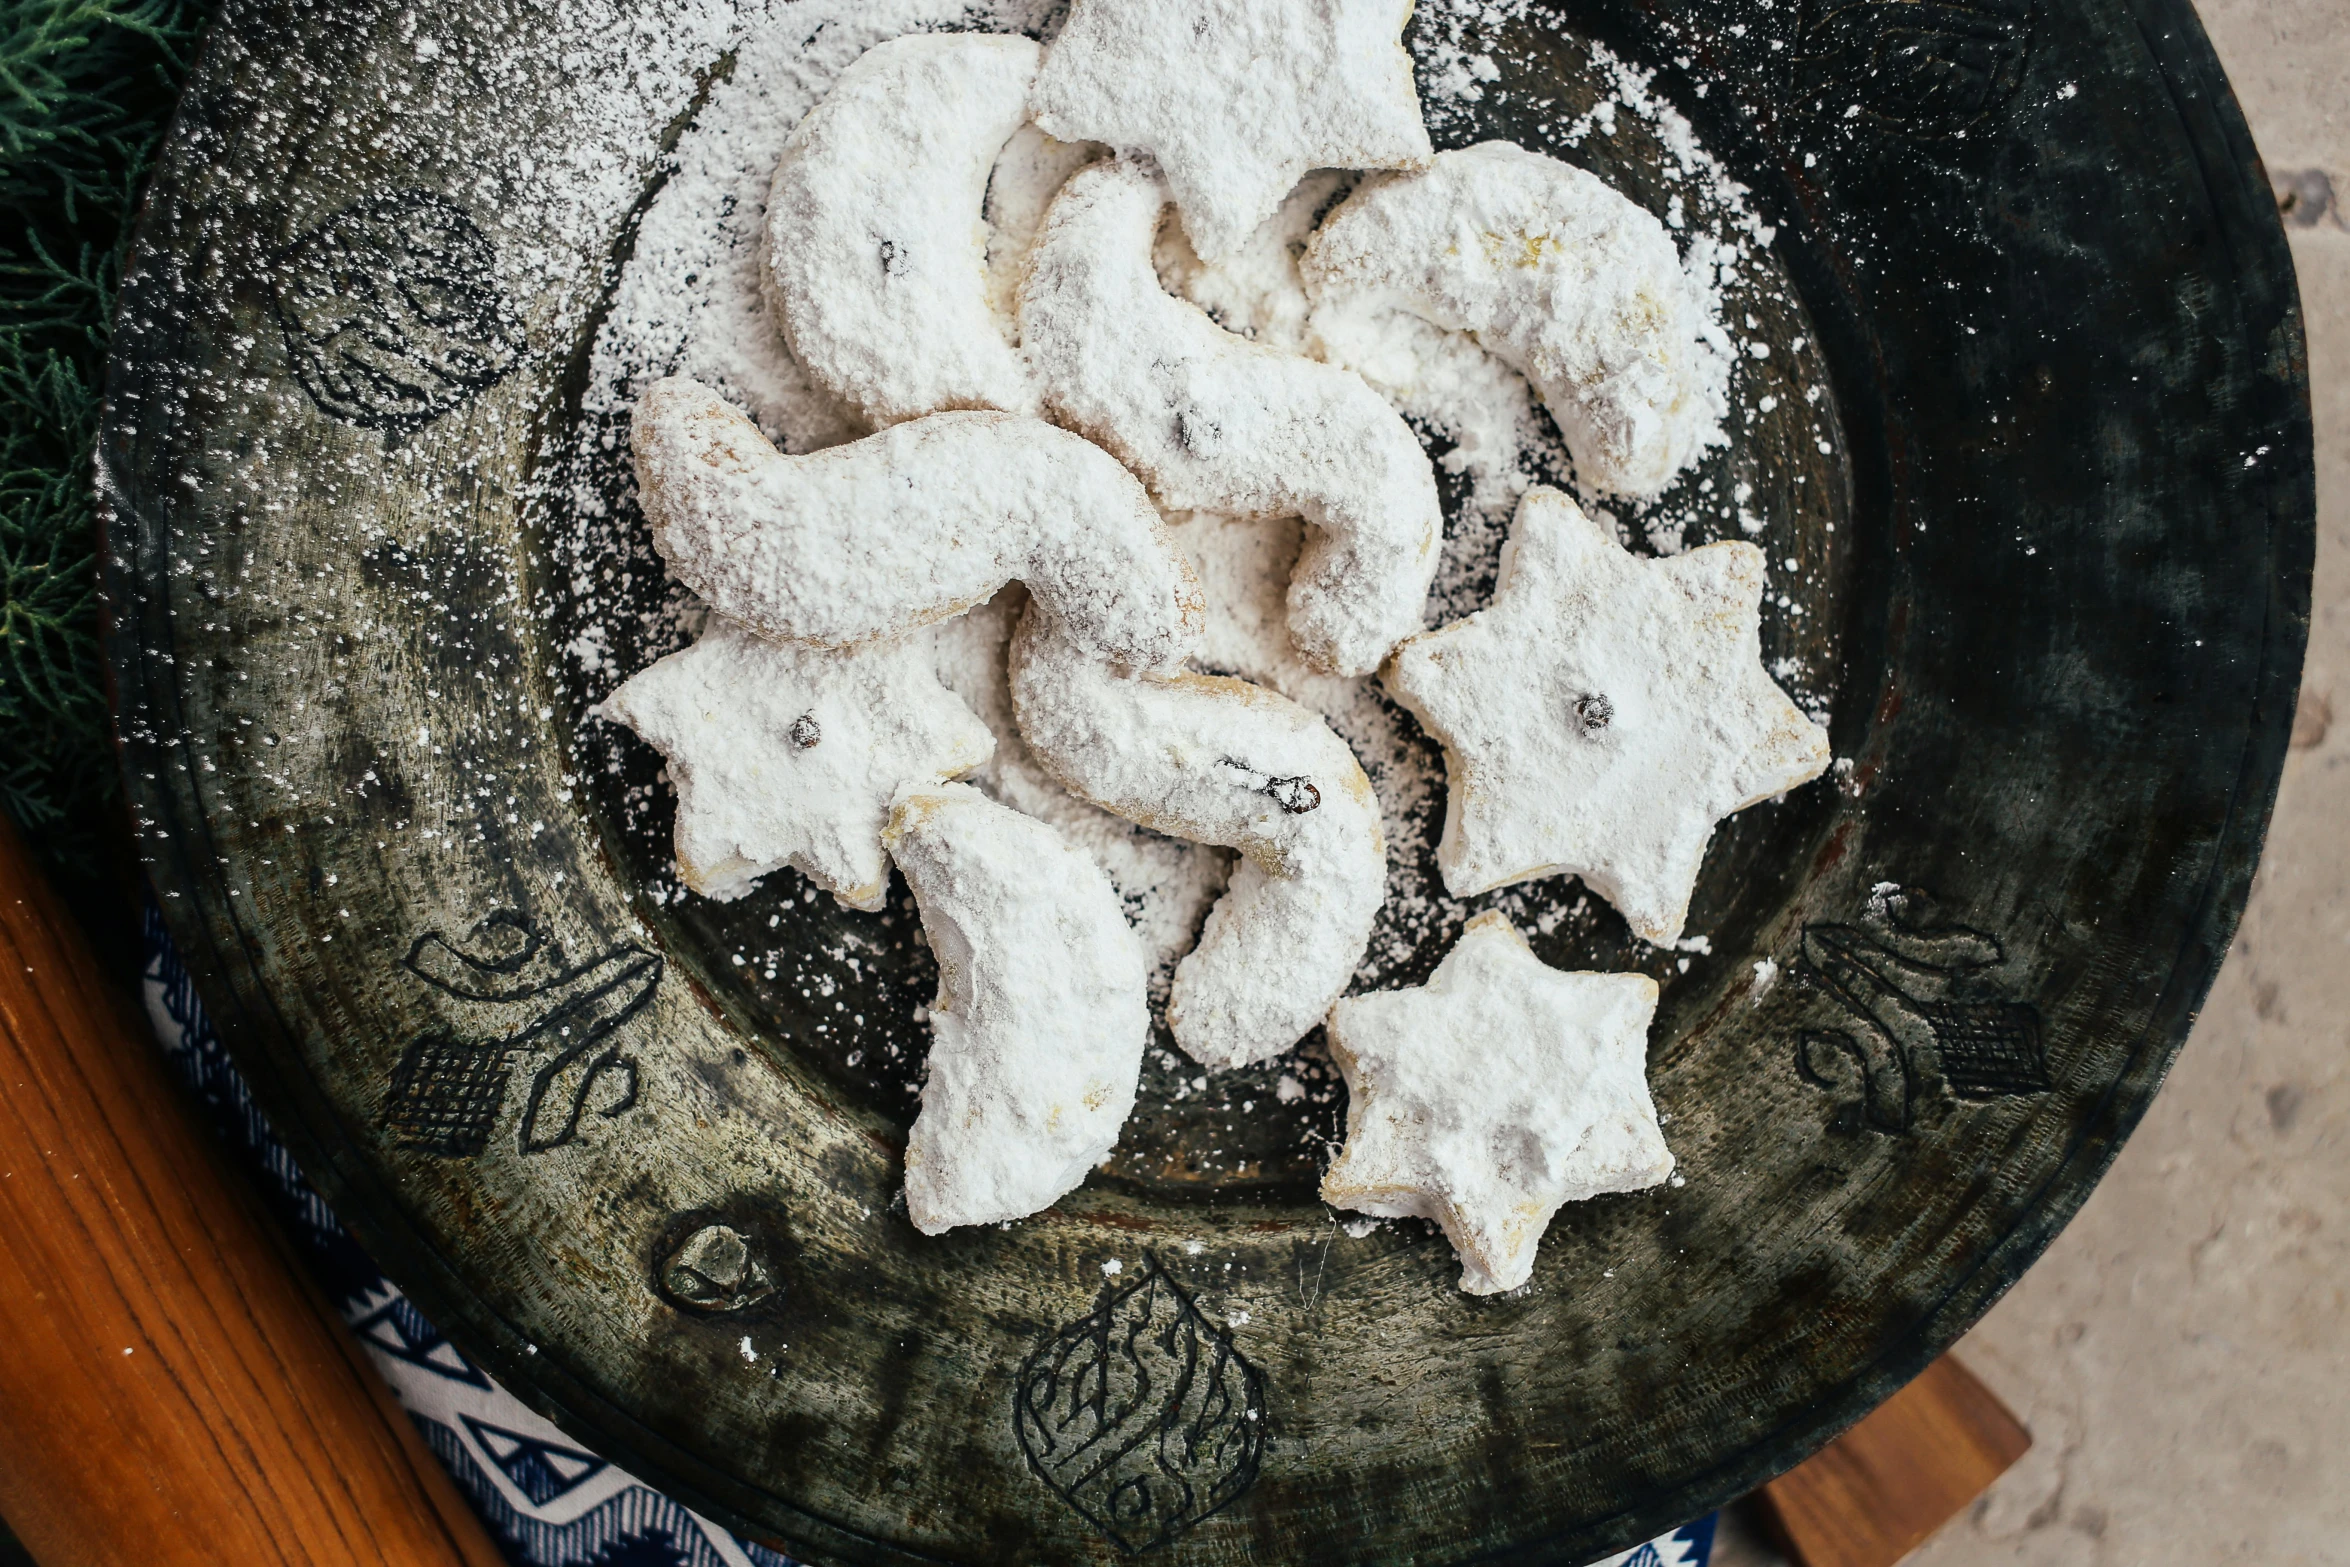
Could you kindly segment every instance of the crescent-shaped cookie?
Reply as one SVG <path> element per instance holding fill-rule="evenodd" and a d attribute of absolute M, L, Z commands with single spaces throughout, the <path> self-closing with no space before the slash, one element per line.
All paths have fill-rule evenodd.
<path fill-rule="evenodd" d="M 905 1174 L 908 1215 L 922 1233 L 1022 1218 L 1052 1204 L 1106 1159 L 1134 1102 L 1141 1059 L 1150 1033 L 1145 956 L 1103 871 L 1045 824 L 989 800 L 970 786 L 951 784 L 906 792 L 893 809 L 886 844 L 913 891 L 940 974 L 921 1109 L 909 1135 Z"/>
<path fill-rule="evenodd" d="M 1152 267 L 1153 240 L 1168 197 L 1158 176 L 1132 163 L 1111 161 L 1075 174 L 1052 205 L 1021 296 L 1020 327 L 1053 419 L 1103 444 L 1143 478 L 1163 507 L 1254 517 L 1301 516 L 1315 528 L 1289 588 L 1291 634 L 1304 657 L 1323 671 L 1353 676 L 1374 670 L 1397 641 L 1419 629 L 1442 542 L 1442 510 L 1429 459 L 1405 422 L 1354 372 L 1260 346 L 1221 328 L 1199 307 L 1166 293 Z"/>
<path fill-rule="evenodd" d="M 1704 305 L 1661 221 L 1584 170 L 1503 141 L 1440 154 L 1426 172 L 1370 178 L 1325 220 L 1300 265 L 1317 298 L 1367 294 L 1448 328 L 1462 330 L 1527 375 L 1557 422 L 1583 481 L 1605 491 L 1640 498 L 1661 492 L 1705 448 L 1720 443 L 1730 361 L 1724 344 L 1711 340 Z"/>
<path fill-rule="evenodd" d="M 1027 98 L 1042 50 L 1027 38 L 975 33 L 909 35 L 877 45 L 851 64 L 787 140 L 769 196 L 763 277 L 770 309 L 796 358 L 823 386 L 877 427 L 943 410 L 981 408 L 1033 413 L 1034 397 L 1002 316 L 991 307 L 983 204 L 996 155 L 1027 119 Z"/>
<path fill-rule="evenodd" d="M 1040 761 L 1072 792 L 1156 832 L 1240 850 L 1243 857 L 1194 950 L 1178 965 L 1167 1015 L 1175 1040 L 1211 1069 L 1241 1066 L 1280 1053 L 1319 1022 L 1350 981 L 1384 896 L 1385 844 L 1377 804 L 1367 779 L 1347 746 L 1307 709 L 1245 681 L 1192 673 L 1120 675 L 1073 643 L 1047 609 L 1032 603 L 1012 648 L 1010 690 L 1021 734 Z"/>
<path fill-rule="evenodd" d="M 751 421 L 699 383 L 673 376 L 649 387 L 634 412 L 631 437 L 640 497 L 658 548 L 674 576 L 720 613 L 770 637 L 828 647 L 849 647 L 954 615 L 1018 578 L 1095 654 L 1136 669 L 1179 662 L 1197 639 L 1205 614 L 1197 584 L 1140 484 L 1100 447 L 1041 421 L 997 413 L 941 413 L 804 457 L 779 453 Z"/>

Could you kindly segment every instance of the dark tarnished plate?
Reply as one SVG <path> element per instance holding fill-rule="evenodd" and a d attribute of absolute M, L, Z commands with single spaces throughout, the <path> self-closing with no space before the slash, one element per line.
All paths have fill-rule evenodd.
<path fill-rule="evenodd" d="M 1765 615 L 1766 653 L 1823 669 L 1840 772 L 1720 832 L 1692 916 L 1711 952 L 1657 953 L 1563 883 L 1511 895 L 1550 962 L 1646 969 L 1664 983 L 1651 1075 L 1687 1185 L 1563 1212 L 1523 1296 L 1465 1298 L 1442 1238 L 1414 1224 L 1351 1235 L 1313 1193 L 1337 1101 L 1278 1102 L 1269 1071 L 1178 1100 L 1162 1063 L 1118 1164 L 1037 1220 L 927 1241 L 893 1207 L 931 976 L 901 887 L 887 917 L 844 915 L 784 874 L 742 905 L 654 901 L 662 820 L 626 809 L 650 763 L 583 717 L 576 573 L 614 567 L 566 545 L 583 514 L 630 520 L 624 482 L 577 442 L 588 345 L 672 142 L 729 58 L 731 15 L 712 0 L 403 9 L 258 0 L 232 7 L 208 47 L 150 199 L 126 291 L 102 455 L 125 759 L 164 906 L 219 1025 L 309 1171 L 394 1278 L 512 1389 L 631 1471 L 810 1558 L 846 1561 L 1580 1561 L 1670 1527 L 1799 1459 L 1915 1372 L 1992 1303 L 2076 1210 L 2162 1081 L 2232 933 L 2269 817 L 2305 640 L 2314 504 L 2303 343 L 2288 255 L 2247 132 L 2184 0 L 1613 0 L 1504 23 L 1488 94 L 1437 123 L 1441 145 L 1505 134 L 1540 147 L 1593 91 L 1590 43 L 1648 65 L 1776 227 L 1773 341 L 1808 344 L 1741 379 L 1752 412 L 1781 375 L 1827 388 L 1808 425 L 1755 415 L 1706 476 L 1757 485 L 1769 549 L 1809 586 Z M 1409 983 L 1433 966 L 1467 908 L 1398 928 L 1365 980 Z M 1629 133 L 1561 149 L 1653 202 L 1654 146 Z"/>

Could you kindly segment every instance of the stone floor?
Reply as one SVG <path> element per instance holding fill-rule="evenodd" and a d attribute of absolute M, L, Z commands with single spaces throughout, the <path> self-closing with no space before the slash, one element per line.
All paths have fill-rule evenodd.
<path fill-rule="evenodd" d="M 2287 214 L 2308 326 L 2319 457 L 2320 539 L 2311 641 L 2295 733 L 2267 851 L 2242 928 L 2196 1030 L 2160 1098 L 2097 1192 L 2048 1254 L 1960 1345 L 1960 1356 L 2029 1423 L 2036 1446 L 1979 1504 L 1915 1554 L 1911 1567 L 2237 1567 L 2337 1567 L 2350 1561 L 2350 226 L 2341 209 L 2323 213 L 2321 173 L 2350 205 L 2350 0 L 2205 0 L 2203 15 L 2272 174 L 2296 193 Z M 1718 1560 L 1733 1567 L 1774 1560 L 1746 1530 L 1736 1529 Z"/>

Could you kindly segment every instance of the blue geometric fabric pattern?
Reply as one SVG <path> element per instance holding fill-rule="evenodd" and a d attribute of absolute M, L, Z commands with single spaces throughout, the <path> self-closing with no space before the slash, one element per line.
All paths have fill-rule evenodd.
<path fill-rule="evenodd" d="M 378 1357 L 388 1355 L 448 1378 L 482 1388 L 491 1386 L 485 1373 L 468 1361 L 404 1296 L 395 1295 L 381 1307 L 349 1319 L 350 1328 Z"/>
<path fill-rule="evenodd" d="M 1670 1534 L 1595 1564 L 1590 1567 L 1705 1567 L 1711 1556 L 1717 1518 L 1710 1514 Z"/>
<path fill-rule="evenodd" d="M 152 901 L 145 920 L 144 1001 L 166 1058 L 255 1181 L 266 1203 L 296 1239 L 314 1274 L 514 1567 L 797 1567 L 789 1557 L 733 1534 L 587 1451 L 503 1389 L 453 1345 L 381 1272 L 346 1231 L 277 1139 L 207 1018 Z M 1715 1521 L 1711 1516 L 1593 1567 L 1706 1567 Z"/>
<path fill-rule="evenodd" d="M 510 1431 L 469 1416 L 460 1416 L 461 1422 L 504 1474 L 536 1505 L 542 1507 L 587 1481 L 609 1465 L 602 1460 L 577 1449 Z"/>

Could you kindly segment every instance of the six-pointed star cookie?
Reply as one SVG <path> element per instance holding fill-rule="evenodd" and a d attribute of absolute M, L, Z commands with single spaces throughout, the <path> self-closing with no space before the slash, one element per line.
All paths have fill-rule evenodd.
<path fill-rule="evenodd" d="M 715 617 L 702 640 L 633 677 L 598 710 L 625 723 L 665 756 L 678 799 L 674 855 L 687 886 L 718 901 L 738 899 L 761 877 L 789 863 L 850 907 L 877 911 L 885 902 L 889 865 L 881 843 L 893 795 L 903 786 L 937 784 L 985 762 L 995 749 L 992 733 L 937 679 L 926 638 L 872 645 L 842 652 L 771 642 Z"/>
<path fill-rule="evenodd" d="M 1322 1198 L 1335 1206 L 1382 1216 L 1430 1218 L 1444 1230 L 1463 1266 L 1460 1288 L 1476 1295 L 1508 1291 L 1527 1282 L 1540 1237 L 1565 1202 L 1656 1185 L 1673 1169 L 1645 1079 L 1646 1037 L 1659 992 L 1643 975 L 1567 973 L 1545 966 L 1498 911 L 1473 919 L 1425 987 L 1344 999 L 1330 1013 L 1327 1038 L 1350 1092 L 1346 1145 L 1322 1181 Z"/>
<path fill-rule="evenodd" d="M 1167 178 L 1197 254 L 1213 262 L 1234 252 L 1308 170 L 1426 167 L 1433 155 L 1401 37 L 1413 0 L 1076 0 L 1064 30 L 1046 54 L 1030 96 L 1038 125 L 1062 141 L 1092 140 L 1155 157 Z"/>
<path fill-rule="evenodd" d="M 1678 939 L 1710 834 L 1719 819 L 1819 775 L 1831 760 L 1827 738 L 1770 679 L 1761 663 L 1758 620 L 1765 561 L 1754 545 L 1725 541 L 1657 560 L 1632 556 L 1560 491 L 1537 487 L 1520 504 L 1495 597 L 1487 609 L 1401 644 L 1384 679 L 1445 748 L 1448 808 L 1438 857 L 1447 890 L 1460 897 L 1552 873 L 1574 873 L 1622 911 L 1634 932 L 1656 944 Z"/>

